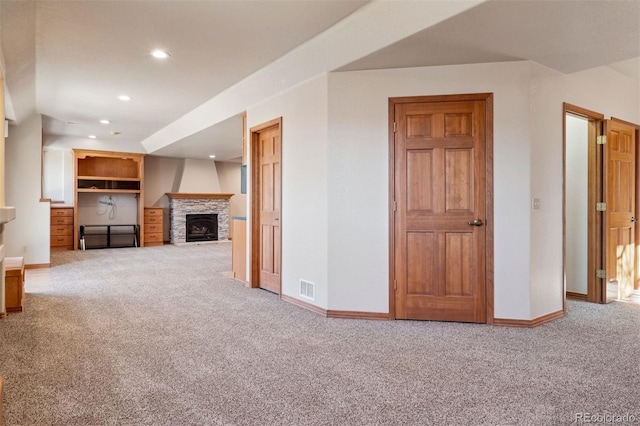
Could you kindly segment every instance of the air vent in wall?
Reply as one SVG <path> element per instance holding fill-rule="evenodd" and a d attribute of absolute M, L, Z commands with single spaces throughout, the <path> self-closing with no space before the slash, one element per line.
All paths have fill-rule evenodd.
<path fill-rule="evenodd" d="M 312 282 L 300 279 L 300 295 L 304 297 L 309 299 L 314 300 L 315 286 L 316 285 Z"/>

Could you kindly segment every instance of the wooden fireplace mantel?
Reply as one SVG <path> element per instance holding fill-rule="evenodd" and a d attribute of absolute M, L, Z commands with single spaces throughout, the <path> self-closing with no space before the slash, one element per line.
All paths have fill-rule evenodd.
<path fill-rule="evenodd" d="M 171 192 L 173 193 L 166 193 L 169 199 L 225 199 L 229 199 L 236 194 L 222 193 L 177 193 Z"/>

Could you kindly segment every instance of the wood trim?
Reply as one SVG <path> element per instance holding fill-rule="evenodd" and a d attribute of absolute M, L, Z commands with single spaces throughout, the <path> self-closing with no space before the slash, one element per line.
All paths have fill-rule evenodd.
<path fill-rule="evenodd" d="M 294 305 L 320 315 L 327 318 L 327 313 L 328 311 L 315 305 L 309 303 L 292 297 L 287 295 L 281 294 L 280 296 L 280 300 Z"/>
<path fill-rule="evenodd" d="M 566 292 L 566 298 L 570 298 L 570 299 L 587 301 L 588 298 L 586 294 L 577 293 L 573 292 Z"/>
<path fill-rule="evenodd" d="M 389 319 L 395 319 L 395 288 L 394 284 L 395 274 L 395 223 L 394 219 L 395 189 L 395 134 L 394 130 L 395 114 L 395 106 L 402 103 L 425 102 L 479 101 L 485 101 L 485 144 L 486 148 L 485 167 L 486 182 L 485 189 L 486 219 L 485 276 L 485 316 L 486 324 L 490 325 L 494 324 L 494 251 L 493 200 L 493 123 L 494 119 L 493 98 L 493 93 L 476 93 L 474 94 L 440 95 L 434 96 L 398 97 L 389 98 L 389 128 L 388 132 L 389 136 Z"/>
<path fill-rule="evenodd" d="M 388 208 L 389 214 L 389 296 L 389 319 L 396 319 L 395 300 L 395 236 L 395 152 L 395 133 L 394 129 L 395 121 L 395 107 L 396 103 L 393 97 L 388 99 L 388 129 L 389 151 L 389 161 L 388 165 L 389 171 L 389 177 L 388 181 L 389 189 L 389 204 Z"/>
<path fill-rule="evenodd" d="M 248 229 L 250 235 L 249 240 L 250 248 L 249 250 L 250 256 L 248 260 L 250 263 L 248 281 L 250 288 L 258 288 L 259 284 L 260 236 L 260 231 L 259 226 L 260 222 L 259 201 L 260 197 L 259 182 L 259 174 L 257 169 L 259 162 L 258 149 L 257 149 L 260 127 L 250 130 L 249 153 L 249 175 L 247 180 L 251 188 L 247 191 L 250 198 L 250 208 L 248 214 L 250 222 Z"/>
<path fill-rule="evenodd" d="M 473 93 L 469 94 L 440 95 L 429 96 L 431 95 L 423 96 L 419 96 L 399 97 L 389 98 L 391 103 L 393 100 L 394 105 L 404 103 L 427 102 L 435 102 L 433 103 L 443 102 L 466 101 L 485 100 L 493 96 L 493 93 Z"/>
<path fill-rule="evenodd" d="M 493 130 L 494 117 L 493 102 L 494 97 L 492 93 L 488 93 L 485 99 L 485 110 L 486 118 L 485 129 L 486 133 L 485 138 L 485 181 L 486 185 L 485 194 L 486 223 L 485 271 L 485 304 L 486 324 L 490 325 L 494 325 L 494 219 L 493 209 L 494 195 L 493 191 L 494 187 L 493 174 L 494 174 L 493 165 L 493 139 L 494 135 Z"/>
<path fill-rule="evenodd" d="M 593 111 L 565 102 L 563 104 L 563 110 L 565 113 L 568 112 L 588 119 L 603 120 L 605 118 L 603 114 Z"/>
<path fill-rule="evenodd" d="M 548 322 L 564 317 L 565 315 L 564 309 L 559 311 L 544 315 L 540 317 L 530 320 L 506 319 L 499 318 L 495 318 L 493 325 L 500 326 L 518 327 L 527 328 L 533 328 Z"/>
<path fill-rule="evenodd" d="M 42 263 L 40 264 L 25 264 L 25 269 L 46 269 L 51 267 L 51 264 L 49 263 Z"/>
<path fill-rule="evenodd" d="M 640 289 L 640 226 L 635 226 L 635 243 L 636 247 L 635 260 L 635 270 L 634 289 L 636 290 Z M 636 173 L 636 191 L 638 191 L 640 183 L 640 128 L 636 127 L 636 169 Z M 637 195 L 635 208 L 636 210 L 636 214 L 640 214 L 640 196 Z"/>
<path fill-rule="evenodd" d="M 165 193 L 169 199 L 229 199 L 236 194 L 226 193 Z"/>
<path fill-rule="evenodd" d="M 254 288 L 259 287 L 259 283 L 260 239 L 260 219 L 259 203 L 260 197 L 259 176 L 257 164 L 259 163 L 259 151 L 257 148 L 260 132 L 275 127 L 279 128 L 280 134 L 280 163 L 281 171 L 280 187 L 281 200 L 280 211 L 282 207 L 282 155 L 283 135 L 282 116 L 255 126 L 250 129 L 250 165 L 249 170 L 250 176 L 249 180 L 251 189 L 248 191 L 250 198 L 250 224 L 248 228 L 250 233 L 250 268 L 250 275 L 248 278 L 249 287 Z M 282 248 L 282 231 L 283 225 L 281 217 L 280 222 L 280 232 L 281 250 Z M 282 282 L 280 279 L 280 297 L 282 297 Z M 282 265 L 282 252 L 280 258 Z"/>
<path fill-rule="evenodd" d="M 281 127 L 282 125 L 282 117 L 278 117 L 280 118 L 273 119 L 258 125 L 254 126 L 250 129 L 251 134 L 255 133 L 274 127 L 278 126 Z"/>
<path fill-rule="evenodd" d="M 326 310 L 326 317 L 331 318 L 351 319 L 372 320 L 379 320 L 386 321 L 391 320 L 388 313 L 369 312 L 355 311 Z"/>
<path fill-rule="evenodd" d="M 327 318 L 346 319 L 375 320 L 382 320 L 386 321 L 391 319 L 387 313 L 368 312 L 356 311 L 327 310 L 302 300 L 286 295 L 282 294 L 280 298 L 281 300 L 312 312 Z"/>
<path fill-rule="evenodd" d="M 598 302 L 601 298 L 601 285 L 596 276 L 596 270 L 602 265 L 602 216 L 593 208 L 588 209 L 587 225 L 588 227 L 587 248 L 587 266 L 588 270 L 587 277 L 587 298 L 592 302 Z M 602 120 L 596 119 L 590 119 L 588 126 L 588 139 L 589 143 L 588 152 L 588 201 L 589 205 L 594 206 L 599 201 L 601 185 L 599 175 L 601 171 L 601 151 L 598 151 L 596 141 L 598 134 L 601 130 L 602 126 Z"/>
<path fill-rule="evenodd" d="M 4 401 L 3 394 L 3 380 L 4 379 L 0 378 L 0 425 L 4 425 L 4 417 L 3 410 L 4 412 L 3 403 L 3 399 Z"/>
<path fill-rule="evenodd" d="M 241 164 L 246 166 L 247 162 L 247 115 L 246 111 L 241 114 L 242 122 L 242 157 Z"/>
<path fill-rule="evenodd" d="M 126 158 L 138 162 L 142 161 L 146 154 L 142 153 L 123 152 L 113 151 L 90 150 L 82 149 L 71 149 L 74 153 L 76 159 L 82 159 L 93 156 L 100 157 L 111 157 Z"/>

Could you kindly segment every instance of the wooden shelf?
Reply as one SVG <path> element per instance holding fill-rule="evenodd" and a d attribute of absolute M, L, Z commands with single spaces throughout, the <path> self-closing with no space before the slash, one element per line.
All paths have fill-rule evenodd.
<path fill-rule="evenodd" d="M 80 193 L 119 193 L 121 194 L 126 193 L 137 194 L 141 192 L 141 190 L 135 190 L 113 189 L 109 189 L 89 188 L 77 188 L 77 192 Z"/>
<path fill-rule="evenodd" d="M 139 181 L 142 179 L 138 178 L 117 177 L 113 176 L 77 176 L 77 180 L 94 180 L 115 181 Z"/>

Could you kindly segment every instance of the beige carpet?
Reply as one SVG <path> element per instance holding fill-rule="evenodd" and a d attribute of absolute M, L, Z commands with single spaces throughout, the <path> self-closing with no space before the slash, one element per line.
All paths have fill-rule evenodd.
<path fill-rule="evenodd" d="M 54 253 L 50 291 L 28 294 L 24 313 L 11 315 L 0 322 L 0 376 L 5 379 L 5 417 L 7 425 L 510 425 L 571 425 L 579 413 L 630 416 L 640 423 L 640 306 L 629 303 L 599 305 L 570 301 L 568 317 L 534 329 L 507 328 L 455 323 L 326 319 L 286 303 L 267 292 L 247 288 L 219 272 L 230 270 L 230 244 L 201 245 Z"/>

